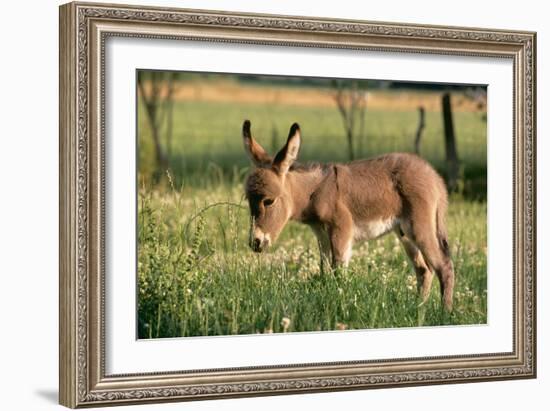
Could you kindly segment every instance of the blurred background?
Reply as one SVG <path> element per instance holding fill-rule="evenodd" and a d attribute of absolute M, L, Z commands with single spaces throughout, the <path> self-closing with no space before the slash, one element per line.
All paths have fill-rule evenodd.
<path fill-rule="evenodd" d="M 303 138 L 299 161 L 349 161 L 394 151 L 415 152 L 431 162 L 446 179 L 450 190 L 472 199 L 486 199 L 487 138 L 486 87 L 474 85 L 456 85 L 364 80 L 156 71 L 138 71 L 138 123 L 139 178 L 142 182 L 161 187 L 165 182 L 165 171 L 169 169 L 175 186 L 205 186 L 240 181 L 249 166 L 249 161 L 242 148 L 241 127 L 244 119 L 251 119 L 254 137 L 272 154 L 283 146 L 291 123 L 297 122 L 301 125 Z"/>

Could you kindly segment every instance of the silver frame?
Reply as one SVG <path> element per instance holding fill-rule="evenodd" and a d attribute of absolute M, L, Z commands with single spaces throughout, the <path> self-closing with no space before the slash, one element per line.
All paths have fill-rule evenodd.
<path fill-rule="evenodd" d="M 279 394 L 528 378 L 536 377 L 536 178 L 535 104 L 536 33 L 529 32 L 371 22 L 253 14 L 84 3 L 68 3 L 60 7 L 60 404 L 73 407 Z M 493 57 L 512 59 L 514 67 L 513 87 L 514 91 L 514 251 L 514 347 L 512 352 L 474 355 L 256 367 L 131 375 L 106 375 L 104 339 L 104 212 L 105 208 L 104 179 L 104 72 L 106 39 L 114 36 L 244 43 L 267 45 L 298 46 Z"/>

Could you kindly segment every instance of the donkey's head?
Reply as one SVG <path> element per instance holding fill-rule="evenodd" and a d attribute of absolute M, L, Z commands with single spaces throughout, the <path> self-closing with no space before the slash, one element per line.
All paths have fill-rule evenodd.
<path fill-rule="evenodd" d="M 251 217 L 250 238 L 250 247 L 256 252 L 262 252 L 276 239 L 290 218 L 293 212 L 293 203 L 289 185 L 286 178 L 290 168 L 297 157 L 300 145 L 300 130 L 298 124 L 294 123 L 291 127 L 286 145 L 276 154 L 274 160 L 266 152 L 252 137 L 250 127 L 250 121 L 246 120 L 243 125 L 243 138 L 245 149 L 255 166 L 247 179 L 245 189 L 250 208 Z"/>

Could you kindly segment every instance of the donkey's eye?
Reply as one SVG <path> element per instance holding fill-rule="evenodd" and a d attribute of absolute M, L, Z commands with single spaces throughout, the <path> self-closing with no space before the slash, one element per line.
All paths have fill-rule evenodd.
<path fill-rule="evenodd" d="M 263 202 L 264 206 L 268 207 L 272 205 L 273 204 L 275 200 L 273 199 L 271 199 L 267 198 L 269 199 L 264 199 Z"/>

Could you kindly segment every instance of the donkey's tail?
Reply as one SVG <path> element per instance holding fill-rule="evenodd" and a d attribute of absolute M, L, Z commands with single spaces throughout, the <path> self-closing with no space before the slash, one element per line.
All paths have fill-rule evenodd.
<path fill-rule="evenodd" d="M 447 198 L 445 194 L 438 203 L 436 211 L 436 223 L 437 237 L 440 248 L 445 256 L 449 257 L 450 253 L 448 241 L 448 236 L 446 224 L 447 205 Z"/>

